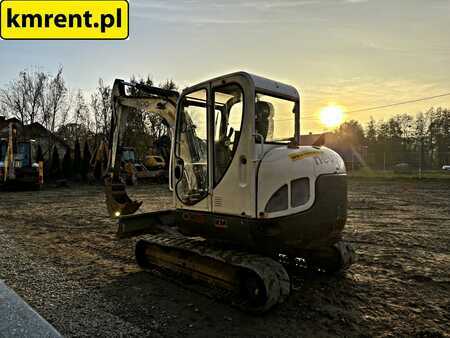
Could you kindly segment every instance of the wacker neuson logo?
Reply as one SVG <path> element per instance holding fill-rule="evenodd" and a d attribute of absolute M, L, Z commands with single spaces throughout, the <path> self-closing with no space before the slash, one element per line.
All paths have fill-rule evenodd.
<path fill-rule="evenodd" d="M 108 40 L 127 39 L 129 30 L 129 3 L 125 0 L 62 0 L 2 0 L 0 4 L 0 35 L 2 39 L 22 40 L 35 39 L 83 39 Z"/>

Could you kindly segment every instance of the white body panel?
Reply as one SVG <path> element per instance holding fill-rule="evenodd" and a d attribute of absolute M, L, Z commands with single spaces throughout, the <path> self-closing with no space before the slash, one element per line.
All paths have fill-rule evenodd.
<path fill-rule="evenodd" d="M 315 185 L 317 177 L 324 174 L 345 173 L 345 169 L 344 162 L 338 154 L 327 148 L 323 147 L 319 148 L 308 146 L 301 146 L 296 149 L 291 149 L 285 146 L 281 146 L 267 152 L 262 161 L 260 167 L 258 174 L 258 196 L 257 211 L 258 217 L 271 218 L 289 215 L 308 210 L 314 204 L 315 198 Z M 295 207 L 291 206 L 291 182 L 301 178 L 309 178 L 309 199 L 305 204 Z M 265 210 L 266 206 L 273 194 L 286 184 L 288 188 L 288 208 L 281 211 L 267 213 Z"/>

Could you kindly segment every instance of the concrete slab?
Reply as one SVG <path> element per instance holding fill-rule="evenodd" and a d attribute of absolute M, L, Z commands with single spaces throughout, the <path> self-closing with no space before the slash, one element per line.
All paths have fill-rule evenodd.
<path fill-rule="evenodd" d="M 54 328 L 12 290 L 6 286 L 4 282 L 0 280 L 0 337 L 46 337 L 51 338 L 58 337 L 62 337 Z"/>

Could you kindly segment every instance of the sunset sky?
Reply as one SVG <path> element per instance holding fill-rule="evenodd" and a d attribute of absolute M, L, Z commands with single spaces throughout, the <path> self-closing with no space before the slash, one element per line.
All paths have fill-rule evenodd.
<path fill-rule="evenodd" d="M 44 71 L 55 72 L 60 63 L 64 66 L 66 79 L 70 88 L 92 91 L 100 77 L 111 84 L 115 77 L 129 78 L 130 74 L 151 75 L 156 83 L 170 77 L 182 87 L 219 75 L 238 70 L 244 70 L 292 84 L 300 90 L 302 95 L 302 132 L 318 132 L 326 130 L 319 120 L 319 110 L 331 103 L 341 106 L 348 111 L 450 92 L 450 0 L 283 0 L 279 1 L 249 0 L 208 1 L 204 0 L 169 1 L 131 0 L 131 27 L 129 41 L 0 41 L 0 87 L 14 78 L 21 69 L 37 66 Z M 372 115 L 376 119 L 387 118 L 397 112 L 419 112 L 433 106 L 450 107 L 450 95 L 443 98 L 387 109 L 345 115 L 347 119 L 356 119 L 365 124 Z"/>

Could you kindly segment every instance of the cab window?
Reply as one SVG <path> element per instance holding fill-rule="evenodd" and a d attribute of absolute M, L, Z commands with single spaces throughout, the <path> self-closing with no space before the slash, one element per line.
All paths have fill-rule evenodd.
<path fill-rule="evenodd" d="M 176 185 L 176 192 L 180 200 L 185 204 L 190 205 L 194 205 L 207 196 L 208 192 L 208 153 L 207 130 L 208 123 L 207 112 L 207 92 L 204 88 L 195 92 L 187 94 L 182 100 L 179 108 L 177 138 L 177 158 L 183 162 L 183 173 L 181 179 Z"/>
<path fill-rule="evenodd" d="M 294 139 L 295 135 L 295 109 L 296 105 L 294 101 L 292 101 L 258 93 L 257 92 L 255 106 L 255 129 L 259 137 L 256 140 L 259 144 L 263 138 L 264 143 L 288 143 Z"/>
<path fill-rule="evenodd" d="M 214 166 L 214 187 L 218 184 L 225 174 L 230 165 L 236 151 L 240 137 L 242 124 L 243 110 L 243 90 L 236 84 L 231 84 L 213 90 L 214 104 Z"/>

